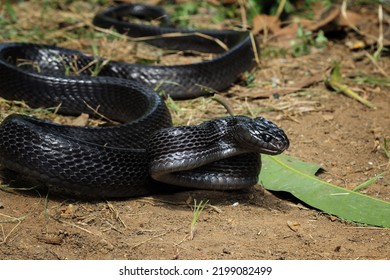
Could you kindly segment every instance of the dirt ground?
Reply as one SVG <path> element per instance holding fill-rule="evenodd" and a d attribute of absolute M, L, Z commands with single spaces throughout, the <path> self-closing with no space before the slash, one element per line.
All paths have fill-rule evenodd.
<path fill-rule="evenodd" d="M 307 207 L 289 195 L 269 192 L 257 185 L 253 189 L 239 192 L 193 191 L 114 201 L 86 202 L 68 198 L 48 197 L 43 193 L 23 191 L 15 192 L 0 191 L 0 259 L 248 259 L 390 259 L 390 230 L 354 224 Z M 378 66 L 390 74 L 389 56 L 383 56 L 378 65 L 374 65 L 369 59 L 358 51 L 352 52 L 347 45 L 348 38 L 331 41 L 326 48 L 319 50 L 314 48 L 310 54 L 298 57 L 289 56 L 274 58 L 270 57 L 262 59 L 260 67 L 255 71 L 256 79 L 252 87 L 235 85 L 222 94 L 232 106 L 236 113 L 261 115 L 275 122 L 285 130 L 291 142 L 291 146 L 286 153 L 307 161 L 321 164 L 326 171 L 318 176 L 322 179 L 350 190 L 378 173 L 386 172 L 383 178 L 362 191 L 368 195 L 390 202 L 389 162 L 382 149 L 384 138 L 390 138 L 390 86 L 350 83 L 351 87 L 376 105 L 377 109 L 371 109 L 350 98 L 326 89 L 322 78 L 304 90 L 290 94 L 258 99 L 251 98 L 269 89 L 270 82 L 276 79 L 281 88 L 291 88 L 307 77 L 322 77 L 327 74 L 334 61 L 339 61 L 345 78 L 361 74 L 381 76 Z M 176 102 L 181 110 L 172 113 L 176 123 L 193 123 L 225 113 L 224 108 L 216 102 L 201 98 L 193 101 Z M 193 239 L 189 239 L 194 200 L 209 200 L 210 205 L 201 213 Z M 195 108 L 202 112 L 201 116 L 187 113 Z M 70 38 L 60 45 L 66 46 L 73 45 Z M 107 54 L 108 47 L 102 50 L 102 55 Z M 82 48 L 83 42 L 72 46 Z M 22 9 L 15 4 L 15 10 Z"/>

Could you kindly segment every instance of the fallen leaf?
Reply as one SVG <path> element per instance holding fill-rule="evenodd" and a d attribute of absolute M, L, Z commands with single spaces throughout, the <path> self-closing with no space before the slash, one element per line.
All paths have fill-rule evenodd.
<path fill-rule="evenodd" d="M 253 22 L 253 26 L 252 31 L 255 35 L 262 31 L 267 32 L 274 34 L 278 33 L 280 30 L 280 22 L 278 18 L 274 16 L 270 15 L 261 14 L 254 16 Z"/>
<path fill-rule="evenodd" d="M 82 114 L 73 120 L 70 125 L 79 126 L 86 126 L 88 124 L 89 116 L 88 114 L 82 113 Z"/>
<path fill-rule="evenodd" d="M 321 12 L 320 20 L 314 22 L 312 25 L 308 26 L 308 29 L 312 31 L 318 30 L 327 25 L 336 19 L 340 14 L 340 9 L 338 8 L 335 8 L 331 9 L 322 13 Z"/>
<path fill-rule="evenodd" d="M 69 218 L 73 217 L 74 214 L 77 209 L 77 208 L 78 207 L 73 204 L 68 204 L 67 206 L 63 206 L 60 210 L 61 212 L 61 216 L 65 218 Z"/>

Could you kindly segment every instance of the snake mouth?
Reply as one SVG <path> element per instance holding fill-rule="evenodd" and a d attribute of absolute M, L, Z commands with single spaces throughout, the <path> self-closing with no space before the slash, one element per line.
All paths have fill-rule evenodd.
<path fill-rule="evenodd" d="M 264 140 L 259 141 L 256 141 L 258 146 L 259 147 L 258 152 L 263 154 L 274 155 L 280 154 L 286 150 L 289 146 L 289 141 L 287 137 L 283 137 L 276 141 L 277 140 L 270 142 L 264 142 Z"/>
<path fill-rule="evenodd" d="M 274 126 L 271 131 L 257 130 L 248 130 L 242 131 L 238 136 L 239 141 L 241 146 L 250 151 L 265 154 L 272 155 L 276 155 L 281 153 L 287 149 L 290 145 L 289 140 L 284 131 Z"/>
<path fill-rule="evenodd" d="M 272 145 L 268 147 L 262 146 L 264 147 L 261 147 L 259 152 L 263 154 L 274 155 L 280 154 L 284 151 L 289 147 L 289 143 L 288 142 L 276 146 Z"/>

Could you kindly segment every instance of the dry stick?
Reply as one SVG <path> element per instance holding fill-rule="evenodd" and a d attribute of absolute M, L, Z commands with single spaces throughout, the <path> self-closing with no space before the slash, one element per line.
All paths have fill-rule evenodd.
<path fill-rule="evenodd" d="M 378 63 L 373 56 L 366 51 L 364 52 L 366 56 L 367 57 L 368 57 L 370 61 L 374 64 L 382 75 L 387 78 L 390 78 L 390 77 L 385 71 Z"/>
<path fill-rule="evenodd" d="M 253 33 L 248 34 L 250 35 L 251 42 L 252 46 L 255 59 L 257 65 L 260 66 L 260 59 L 258 54 L 259 54 Z"/>
<path fill-rule="evenodd" d="M 246 29 L 248 27 L 248 23 L 247 16 L 245 8 L 245 0 L 239 0 L 239 5 L 241 17 L 242 25 L 243 29 Z"/>
<path fill-rule="evenodd" d="M 127 226 L 122 219 L 119 214 L 118 210 L 116 209 L 115 208 L 110 202 L 106 200 L 106 202 L 110 210 L 114 213 L 115 217 L 115 219 L 119 220 L 121 224 L 122 224 L 125 229 L 127 229 Z"/>
<path fill-rule="evenodd" d="M 53 32 L 49 32 L 47 36 L 45 36 L 45 39 L 51 39 L 55 38 L 63 33 L 65 32 L 63 31 L 70 31 L 74 29 L 80 28 L 85 26 L 85 22 L 78 22 L 78 23 L 62 28 L 59 30 Z"/>
<path fill-rule="evenodd" d="M 379 29 L 378 43 L 378 48 L 376 52 L 375 51 L 374 55 L 376 58 L 382 50 L 383 48 L 383 37 L 384 39 L 383 32 L 383 10 L 382 5 L 379 5 L 378 9 L 378 13 Z"/>
<path fill-rule="evenodd" d="M 175 33 L 168 33 L 160 35 L 151 36 L 147 36 L 134 38 L 132 40 L 136 42 L 142 41 L 146 41 L 155 39 L 166 38 L 171 38 L 182 37 L 193 36 L 193 35 L 210 40 L 215 42 L 226 51 L 230 50 L 229 49 L 226 44 L 225 44 L 220 40 L 209 35 L 204 34 L 199 32 L 187 33 L 177 32 L 173 32 Z"/>
<path fill-rule="evenodd" d="M 94 235 L 99 235 L 95 233 L 88 230 L 73 223 L 68 222 L 63 220 L 57 219 L 53 217 L 51 217 L 55 220 L 61 223 L 62 223 L 75 227 L 88 233 Z"/>
<path fill-rule="evenodd" d="M 100 104 L 96 109 L 91 106 L 85 101 L 83 99 L 84 104 L 96 114 L 107 121 L 112 122 L 110 123 L 114 123 L 116 122 L 112 120 L 102 114 L 98 112 L 98 110 L 100 106 Z"/>
<path fill-rule="evenodd" d="M 212 100 L 216 100 L 215 101 L 220 104 L 225 108 L 229 115 L 233 116 L 234 115 L 234 111 L 232 107 L 227 100 L 220 95 L 219 94 L 215 94 L 212 98 Z"/>
<path fill-rule="evenodd" d="M 282 0 L 281 2 L 280 0 L 280 4 L 279 2 L 278 8 L 275 15 L 278 19 L 282 13 L 286 3 L 286 0 Z"/>
<path fill-rule="evenodd" d="M 126 38 L 131 41 L 136 42 L 141 42 L 155 39 L 168 38 L 183 37 L 192 36 L 196 36 L 207 39 L 216 43 L 222 48 L 226 51 L 229 50 L 228 46 L 225 44 L 220 40 L 209 35 L 204 34 L 199 32 L 187 33 L 177 32 L 162 34 L 163 35 L 148 36 L 133 38 L 126 35 L 121 34 L 110 29 L 106 29 L 95 26 L 91 24 L 86 24 L 99 31 L 122 38 Z"/>
<path fill-rule="evenodd" d="M 73 69 L 74 67 L 73 71 L 74 70 L 76 76 L 78 76 L 84 71 L 90 67 L 98 62 L 97 59 L 95 59 L 91 61 L 90 62 L 80 69 L 76 69 L 78 68 L 74 66 Z M 77 61 L 72 61 L 75 62 Z"/>
<path fill-rule="evenodd" d="M 379 34 L 377 42 L 378 48 L 374 54 L 373 56 L 366 51 L 365 50 L 365 55 L 369 58 L 371 62 L 375 65 L 382 75 L 388 78 L 390 77 L 378 63 L 376 58 L 378 57 L 380 53 L 383 49 L 383 37 L 384 39 L 383 32 L 383 12 L 382 5 L 379 5 L 378 10 L 379 30 Z"/>

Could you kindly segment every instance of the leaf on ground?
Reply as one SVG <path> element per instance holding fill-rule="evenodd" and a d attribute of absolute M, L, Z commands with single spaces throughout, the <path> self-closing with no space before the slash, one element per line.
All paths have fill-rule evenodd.
<path fill-rule="evenodd" d="M 322 181 L 314 176 L 321 166 L 304 162 L 291 156 L 283 155 L 274 156 L 262 155 L 263 166 L 259 178 L 259 183 L 264 186 L 267 190 L 274 191 L 282 191 L 290 193 L 300 200 L 309 205 L 326 213 L 337 216 L 342 219 L 364 224 L 383 227 L 390 227 L 390 203 L 356 192 Z"/>
<path fill-rule="evenodd" d="M 278 18 L 272 15 L 258 14 L 253 19 L 253 26 L 252 31 L 255 35 L 262 31 L 267 32 L 268 30 L 273 34 L 275 34 L 279 32 L 281 28 L 280 26 L 280 22 Z"/>

